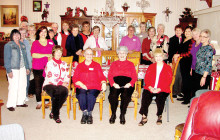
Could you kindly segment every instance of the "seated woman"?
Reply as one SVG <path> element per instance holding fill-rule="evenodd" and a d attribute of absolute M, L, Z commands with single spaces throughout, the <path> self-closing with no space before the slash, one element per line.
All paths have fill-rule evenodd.
<path fill-rule="evenodd" d="M 61 46 L 57 45 L 55 45 L 52 50 L 52 54 L 53 58 L 47 63 L 45 70 L 46 75 L 45 80 L 43 84 L 43 90 L 46 91 L 49 96 L 51 96 L 52 104 L 52 110 L 49 116 L 51 120 L 52 118 L 54 119 L 56 123 L 61 123 L 61 121 L 59 117 L 59 111 L 63 104 L 66 100 L 68 94 L 68 90 L 69 80 L 70 79 L 69 74 L 69 69 L 64 61 L 61 61 L 61 57 L 62 55 L 63 49 Z"/>
<path fill-rule="evenodd" d="M 158 48 L 157 47 L 154 51 L 154 55 L 156 63 L 150 65 L 146 72 L 145 77 L 145 86 L 142 95 L 141 107 L 139 112 L 142 116 L 142 120 L 140 121 L 139 126 L 143 126 L 148 120 L 147 118 L 149 105 L 151 104 L 153 95 L 154 96 L 156 96 L 157 112 L 158 119 L 156 123 L 159 125 L 162 124 L 162 115 L 166 99 L 168 96 L 170 92 L 170 85 L 172 81 L 172 70 L 170 66 L 163 62 L 163 56 L 164 54 L 162 49 Z"/>
<path fill-rule="evenodd" d="M 96 55 L 98 57 L 102 56 L 101 55 L 101 51 L 108 50 L 108 48 L 105 41 L 103 37 L 99 36 L 100 31 L 100 27 L 98 26 L 94 26 L 93 28 L 93 32 L 94 34 L 89 37 L 86 41 L 85 45 L 83 46 L 83 50 L 88 49 L 86 48 L 91 48 L 93 50 L 97 52 Z"/>
<path fill-rule="evenodd" d="M 111 106 L 112 114 L 112 115 L 109 121 L 111 125 L 112 124 L 115 123 L 116 116 L 116 112 L 118 105 L 118 98 L 121 93 L 121 105 L 120 107 L 121 111 L 120 120 L 120 124 L 125 124 L 125 116 L 127 108 L 128 105 L 131 100 L 132 93 L 134 92 L 134 85 L 137 80 L 137 76 L 134 64 L 131 62 L 127 60 L 128 49 L 126 46 L 122 46 L 117 48 L 117 52 L 119 59 L 118 61 L 114 61 L 111 65 L 108 75 L 108 79 L 110 84 L 110 93 L 108 98 Z"/>
<path fill-rule="evenodd" d="M 93 122 L 92 113 L 94 106 L 96 102 L 96 98 L 102 89 L 102 91 L 105 91 L 106 89 L 106 79 L 104 75 L 103 74 L 100 64 L 97 63 L 92 60 L 93 58 L 93 52 L 91 48 L 87 48 L 84 53 L 85 59 L 85 61 L 79 64 L 76 69 L 74 73 L 72 80 L 76 88 L 76 98 L 78 99 L 80 107 L 82 111 L 83 115 L 82 114 L 81 124 L 85 124 L 87 121 L 87 124 L 92 124 Z"/>

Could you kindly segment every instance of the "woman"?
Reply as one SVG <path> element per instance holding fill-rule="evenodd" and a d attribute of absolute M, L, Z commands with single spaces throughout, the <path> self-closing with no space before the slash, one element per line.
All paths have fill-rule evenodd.
<path fill-rule="evenodd" d="M 31 51 L 31 47 L 28 40 L 26 39 L 25 38 L 25 37 L 27 33 L 26 29 L 24 28 L 19 28 L 19 31 L 21 35 L 20 41 L 24 44 L 26 49 L 27 57 L 29 67 L 30 71 L 32 67 L 32 62 Z M 26 95 L 26 100 L 28 100 L 28 91 L 30 83 L 30 72 L 27 76 L 27 80 Z"/>
<path fill-rule="evenodd" d="M 121 40 L 120 45 L 121 46 L 127 46 L 128 50 L 129 50 L 128 53 L 131 53 L 135 51 L 140 51 L 141 49 L 141 44 L 140 39 L 136 36 L 134 35 L 135 31 L 135 27 L 131 25 L 129 26 L 128 27 L 128 35 L 123 37 Z"/>
<path fill-rule="evenodd" d="M 71 33 L 67 38 L 66 43 L 66 47 L 65 47 L 67 51 L 67 56 L 73 56 L 73 61 L 78 61 L 79 57 L 79 55 L 82 55 L 83 46 L 83 44 L 84 46 L 82 37 L 79 33 L 79 26 L 76 24 L 74 24 L 71 28 Z"/>
<path fill-rule="evenodd" d="M 82 24 L 82 33 L 79 34 L 82 36 L 84 44 L 85 44 L 85 43 L 88 38 L 89 37 L 94 34 L 91 32 L 90 31 L 90 23 L 88 21 L 84 21 Z"/>
<path fill-rule="evenodd" d="M 98 26 L 94 26 L 93 28 L 93 32 L 94 34 L 88 38 L 83 48 L 84 50 L 90 47 L 91 49 L 92 47 L 92 50 L 96 51 L 96 56 L 99 57 L 101 56 L 101 51 L 108 50 L 108 48 L 103 37 L 99 36 L 100 31 L 100 27 Z"/>
<path fill-rule="evenodd" d="M 154 55 L 156 63 L 150 65 L 146 72 L 145 77 L 145 85 L 144 90 L 142 94 L 142 98 L 141 107 L 139 112 L 142 116 L 142 120 L 140 121 L 139 126 L 143 126 L 148 121 L 147 117 L 148 113 L 148 109 L 152 101 L 153 96 L 157 96 L 155 100 L 157 105 L 157 114 L 158 118 L 156 124 L 158 125 L 162 124 L 162 115 L 166 99 L 168 96 L 170 92 L 170 85 L 172 81 L 172 70 L 170 66 L 163 62 L 163 56 L 164 54 L 162 49 L 158 48 L 156 48 L 154 52 Z"/>
<path fill-rule="evenodd" d="M 212 69 L 213 49 L 209 42 L 211 34 L 210 30 L 207 29 L 203 30 L 202 30 L 200 35 L 202 46 L 201 46 L 196 54 L 197 59 L 196 63 L 195 72 L 194 81 L 195 79 L 195 91 L 199 90 L 200 89 L 207 89 L 209 84 L 210 84 L 210 81 Z"/>
<path fill-rule="evenodd" d="M 164 35 L 165 27 L 163 24 L 158 24 L 157 29 L 157 31 L 158 35 L 152 40 L 151 49 L 152 53 L 155 49 L 156 48 L 162 48 L 165 54 L 164 55 L 164 61 L 167 62 L 168 56 L 168 44 L 166 43 L 169 43 L 169 37 L 166 35 Z"/>
<path fill-rule="evenodd" d="M 24 45 L 20 40 L 21 36 L 20 32 L 16 29 L 11 30 L 10 39 L 11 41 L 7 43 L 4 47 L 4 66 L 6 69 L 9 84 L 8 91 L 9 89 L 8 94 L 7 109 L 10 111 L 15 111 L 15 107 L 26 107 L 29 106 L 25 104 L 26 92 L 27 80 L 27 76 L 30 72 L 29 66 L 28 65 L 26 49 Z"/>
<path fill-rule="evenodd" d="M 32 47 L 32 43 L 35 41 L 36 37 L 35 35 L 36 31 L 35 26 L 34 25 L 30 25 L 29 27 L 28 25 L 28 35 L 30 35 L 26 38 L 29 42 Z"/>
<path fill-rule="evenodd" d="M 48 61 L 48 58 L 51 57 L 52 49 L 54 45 L 53 41 L 49 39 L 48 31 L 46 27 L 44 25 L 37 30 L 36 36 L 36 40 L 33 42 L 31 50 L 32 58 L 32 67 L 34 76 L 35 86 L 35 91 L 37 103 L 36 109 L 40 109 L 41 107 L 41 98 L 42 86 L 44 81 L 43 72 L 46 65 Z"/>
<path fill-rule="evenodd" d="M 90 124 L 94 123 L 93 122 L 92 112 L 96 101 L 96 98 L 100 92 L 100 90 L 105 91 L 106 89 L 106 79 L 104 75 L 103 74 L 100 64 L 97 63 L 92 60 L 93 56 L 93 52 L 91 48 L 87 48 L 84 53 L 85 59 L 85 61 L 79 64 L 76 69 L 74 73 L 74 75 L 72 79 L 74 84 L 76 88 L 76 98 L 78 99 L 80 107 L 82 111 L 83 115 L 82 114 L 81 124 L 86 124 L 84 123 Z"/>
<path fill-rule="evenodd" d="M 59 46 L 60 44 L 63 49 L 63 56 L 66 56 L 67 54 L 66 47 L 65 49 L 67 37 L 69 36 L 71 32 L 70 33 L 69 24 L 65 22 L 62 24 L 62 29 L 60 33 L 58 33 L 57 40 Z"/>
<path fill-rule="evenodd" d="M 149 51 L 150 53 L 150 48 L 151 40 L 153 40 L 153 37 L 154 39 L 156 33 L 156 29 L 154 27 L 150 27 L 148 30 L 148 37 L 143 40 L 142 47 L 142 55 L 143 57 L 142 64 L 149 65 L 153 63 L 154 62 L 153 58 L 150 54 Z"/>
<path fill-rule="evenodd" d="M 50 38 L 56 46 L 57 45 L 58 45 L 57 41 L 54 36 L 55 35 L 53 30 L 51 29 L 49 29 L 48 32 Z"/>
<path fill-rule="evenodd" d="M 184 95 L 184 97 L 183 98 L 179 98 L 176 100 L 183 101 L 182 104 L 188 104 L 190 102 L 191 94 L 191 79 L 190 72 L 191 68 L 192 58 L 190 51 L 191 51 L 192 45 L 194 42 L 194 40 L 192 38 L 192 28 L 193 27 L 189 26 L 187 27 L 186 28 L 184 33 L 185 37 L 185 38 L 181 44 L 180 43 L 180 47 L 177 53 L 177 54 L 174 55 L 174 61 L 177 61 L 178 57 L 182 57 L 182 58 L 179 63 L 180 64 L 180 68 L 182 79 L 182 92 Z"/>
<path fill-rule="evenodd" d="M 52 103 L 52 110 L 49 116 L 51 118 L 49 119 L 54 119 L 56 123 L 61 123 L 61 121 L 59 117 L 59 111 L 63 104 L 66 100 L 68 94 L 68 90 L 69 80 L 70 79 L 69 74 L 69 69 L 66 62 L 62 61 L 61 60 L 63 50 L 64 49 L 60 46 L 57 45 L 53 47 L 52 54 L 53 59 L 49 61 L 46 66 L 45 71 L 46 74 L 44 83 L 43 84 L 43 90 L 45 90 L 50 97 L 51 95 Z"/>
<path fill-rule="evenodd" d="M 128 48 L 125 46 L 121 46 L 116 49 L 119 59 L 120 60 L 115 61 L 112 63 L 108 74 L 108 78 L 110 85 L 110 93 L 108 98 L 111 106 L 112 114 L 112 115 L 109 121 L 111 125 L 112 124 L 115 123 L 116 116 L 116 112 L 118 105 L 118 98 L 120 94 L 121 99 L 121 103 L 120 110 L 121 108 L 120 120 L 120 124 L 125 124 L 126 120 L 125 121 L 125 116 L 127 108 L 128 105 L 131 100 L 131 96 L 134 91 L 134 85 L 137 80 L 137 76 L 134 64 L 131 62 L 127 60 Z"/>

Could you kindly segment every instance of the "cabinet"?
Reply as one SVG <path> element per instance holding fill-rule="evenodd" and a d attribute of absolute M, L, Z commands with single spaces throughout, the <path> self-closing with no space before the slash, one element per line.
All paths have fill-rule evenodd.
<path fill-rule="evenodd" d="M 36 28 L 37 31 L 41 26 L 43 26 L 50 27 L 50 29 L 53 23 L 47 22 L 42 22 L 40 23 L 34 23 L 34 24 Z"/>
<path fill-rule="evenodd" d="M 79 26 L 79 30 L 81 33 L 82 29 L 82 24 L 85 20 L 86 21 L 90 22 L 90 27 L 92 27 L 92 16 L 89 16 L 86 14 L 85 13 L 81 8 L 79 11 L 79 12 L 79 16 L 77 16 L 78 14 L 74 14 L 76 15 L 73 17 L 66 15 L 60 15 L 61 19 L 61 25 L 64 23 L 68 23 L 70 27 L 74 24 L 78 24 Z"/>
<path fill-rule="evenodd" d="M 197 28 L 197 18 L 179 18 L 179 23 L 183 28 L 184 30 L 187 26 L 191 26 L 195 28 L 196 26 Z"/>
<path fill-rule="evenodd" d="M 0 66 L 4 66 L 4 45 L 9 42 L 7 41 L 0 41 Z"/>
<path fill-rule="evenodd" d="M 102 29 L 102 36 L 104 37 L 108 47 L 109 47 L 109 50 L 116 50 L 117 46 L 118 47 L 122 37 L 127 35 L 127 28 L 129 25 L 133 25 L 135 27 L 136 31 L 135 35 L 140 33 L 140 29 L 139 26 L 141 22 L 146 22 L 147 25 L 155 26 L 155 19 L 156 13 L 140 13 L 128 12 L 124 14 L 124 20 L 119 26 L 119 24 L 113 27 L 113 29 L 107 29 L 103 24 Z M 123 17 L 123 14 L 124 13 L 120 12 L 116 14 Z M 148 26 L 147 27 L 148 29 Z"/>

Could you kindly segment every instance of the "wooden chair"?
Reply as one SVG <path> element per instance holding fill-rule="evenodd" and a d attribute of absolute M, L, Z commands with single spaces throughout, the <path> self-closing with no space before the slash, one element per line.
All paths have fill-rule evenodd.
<path fill-rule="evenodd" d="M 184 123 L 177 125 L 175 128 L 175 140 L 179 140 L 181 137 L 185 123 Z"/>
<path fill-rule="evenodd" d="M 99 103 L 100 117 L 100 121 L 102 120 L 103 106 L 103 100 L 105 100 L 105 92 L 102 92 L 102 90 L 96 99 L 96 103 Z M 72 94 L 73 110 L 73 117 L 75 121 L 76 119 L 76 104 L 78 101 L 77 97 L 76 99 L 76 94 L 74 84 L 72 84 Z M 93 61 L 94 61 L 98 63 L 102 66 L 102 57 L 93 57 Z M 81 56 L 79 58 L 79 63 L 83 62 L 85 59 L 85 57 Z M 79 108 L 80 110 L 80 107 Z"/>
<path fill-rule="evenodd" d="M 1 119 L 1 106 L 5 105 L 4 104 L 2 99 L 0 99 L 0 126 L 2 124 Z"/>
<path fill-rule="evenodd" d="M 140 52 L 136 51 L 132 52 L 134 53 L 128 53 L 127 58 L 136 58 L 140 58 L 140 54 Z M 139 63 L 140 61 L 140 59 L 139 59 Z"/>
<path fill-rule="evenodd" d="M 51 97 L 44 91 L 43 91 L 41 96 L 42 98 L 42 106 L 43 120 L 45 117 L 45 100 L 48 99 L 49 99 L 49 104 L 48 104 L 50 107 L 51 110 L 51 104 L 52 106 L 51 101 Z M 66 106 L 67 104 L 67 110 L 68 118 L 70 118 L 71 101 L 70 97 L 71 95 L 71 87 L 70 89 L 71 85 L 71 78 L 70 79 L 68 89 L 68 94 L 66 104 L 67 102 Z M 70 77 L 71 77 L 72 65 L 73 56 L 69 56 L 71 57 L 61 57 L 61 60 L 65 62 L 66 62 L 70 69 L 69 68 L 69 73 Z"/>
<path fill-rule="evenodd" d="M 117 55 L 116 51 L 112 51 L 114 50 L 110 51 L 103 51 L 101 52 L 102 58 L 104 58 L 106 62 L 107 62 L 109 59 L 111 64 L 114 60 L 114 57 L 118 56 Z"/>
<path fill-rule="evenodd" d="M 130 108 L 134 108 L 134 118 L 136 121 L 137 113 L 138 100 L 138 96 L 137 87 L 138 81 L 135 82 L 135 87 L 133 95 L 132 93 L 131 101 L 134 102 L 134 106 L 132 107 L 127 107 Z M 132 62 L 132 64 L 133 62 L 136 70 L 136 72 L 138 76 L 139 62 L 140 58 L 127 58 L 127 60 Z M 112 113 L 110 104 L 109 103 L 109 107 L 110 117 Z M 113 59 L 116 60 L 114 61 L 118 60 L 118 57 L 117 57 Z M 120 95 L 118 99 L 120 102 L 121 100 Z"/>

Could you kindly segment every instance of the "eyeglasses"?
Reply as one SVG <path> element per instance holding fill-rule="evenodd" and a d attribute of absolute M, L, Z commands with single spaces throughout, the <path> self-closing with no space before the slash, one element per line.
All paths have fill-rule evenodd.
<path fill-rule="evenodd" d="M 203 38 L 209 38 L 206 36 L 201 36 L 201 35 L 198 37 Z"/>

